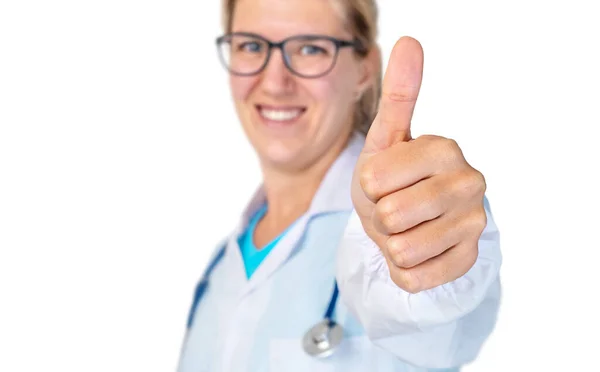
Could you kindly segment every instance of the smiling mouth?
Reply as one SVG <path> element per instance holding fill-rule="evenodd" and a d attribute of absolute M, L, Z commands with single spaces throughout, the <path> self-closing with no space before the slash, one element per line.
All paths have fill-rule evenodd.
<path fill-rule="evenodd" d="M 306 107 L 278 107 L 262 105 L 256 105 L 257 109 L 260 116 L 267 121 L 284 123 L 285 122 L 291 122 L 297 119 L 306 111 Z"/>

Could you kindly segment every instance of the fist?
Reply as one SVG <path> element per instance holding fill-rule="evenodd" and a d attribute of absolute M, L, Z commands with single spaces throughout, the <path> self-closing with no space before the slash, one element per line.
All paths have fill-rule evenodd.
<path fill-rule="evenodd" d="M 352 201 L 366 233 L 377 245 L 386 259 L 392 281 L 401 288 L 411 293 L 415 293 L 447 283 L 464 275 L 474 264 L 478 255 L 478 241 L 487 223 L 484 206 L 485 180 L 482 174 L 467 163 L 458 144 L 454 140 L 432 135 L 423 136 L 413 139 L 410 132 L 411 121 L 421 84 L 423 68 L 423 52 L 421 46 L 415 39 L 403 37 L 394 46 L 385 74 L 379 111 L 367 135 L 365 145 L 359 157 L 352 180 Z"/>

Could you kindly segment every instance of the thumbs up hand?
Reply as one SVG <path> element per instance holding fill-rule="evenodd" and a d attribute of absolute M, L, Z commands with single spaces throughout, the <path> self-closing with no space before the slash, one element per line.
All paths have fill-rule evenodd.
<path fill-rule="evenodd" d="M 412 139 L 411 134 L 411 120 L 422 80 L 423 64 L 423 52 L 418 40 L 403 36 L 394 46 L 384 78 L 382 97 L 377 115 L 367 135 L 365 145 L 359 157 L 352 180 L 352 201 L 366 234 L 377 244 L 386 260 L 392 281 L 401 288 L 411 293 L 429 289 L 452 281 L 464 275 L 474 264 L 478 255 L 478 241 L 487 222 L 483 201 L 486 186 L 484 176 L 467 163 L 458 145 L 452 140 L 437 136 L 428 135 Z"/>

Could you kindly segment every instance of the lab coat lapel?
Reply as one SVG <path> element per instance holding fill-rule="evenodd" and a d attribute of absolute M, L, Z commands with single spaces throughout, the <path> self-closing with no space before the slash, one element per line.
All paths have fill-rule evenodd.
<path fill-rule="evenodd" d="M 255 191 L 254 195 L 240 219 L 237 226 L 228 239 L 224 260 L 224 264 L 228 266 L 228 272 L 227 279 L 230 289 L 239 291 L 239 295 L 242 295 L 248 291 L 248 286 L 249 282 L 246 276 L 245 267 L 241 253 L 240 247 L 237 239 L 243 234 L 249 223 L 250 219 L 258 209 L 262 206 L 265 201 L 265 196 L 261 187 Z"/>
<path fill-rule="evenodd" d="M 355 132 L 348 145 L 329 169 L 314 197 L 308 211 L 300 217 L 281 239 L 273 250 L 267 256 L 251 277 L 242 291 L 241 295 L 247 294 L 264 282 L 271 275 L 280 268 L 295 250 L 299 248 L 307 226 L 311 218 L 318 214 L 339 211 L 349 211 L 353 208 L 350 193 L 350 187 L 354 166 L 364 144 L 364 135 Z M 257 190 L 244 215 L 236 232 L 232 237 L 229 244 L 237 252 L 230 252 L 233 265 L 246 279 L 243 261 L 237 242 L 237 238 L 245 229 L 251 216 L 266 201 L 262 187 Z"/>

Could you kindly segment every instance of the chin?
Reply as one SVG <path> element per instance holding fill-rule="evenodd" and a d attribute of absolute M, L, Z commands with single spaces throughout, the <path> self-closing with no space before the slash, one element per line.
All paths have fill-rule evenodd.
<path fill-rule="evenodd" d="M 246 111 L 244 123 L 245 130 L 258 156 L 263 167 L 274 168 L 286 171 L 294 171 L 306 169 L 316 162 L 327 153 L 336 140 L 334 136 L 328 136 L 313 125 L 318 121 L 311 109 L 301 106 L 278 106 L 276 111 L 273 106 L 257 105 L 251 110 Z M 327 142 L 327 138 L 333 142 L 329 146 L 322 142 Z"/>
<path fill-rule="evenodd" d="M 287 120 L 269 120 L 259 115 L 252 115 L 248 122 L 249 126 L 247 132 L 251 136 L 251 141 L 262 163 L 266 166 L 289 170 L 297 169 L 306 166 L 315 150 L 314 134 L 311 127 L 309 118 L 303 115 L 303 110 L 298 116 Z"/>
<path fill-rule="evenodd" d="M 300 169 L 306 166 L 310 158 L 309 152 L 311 148 L 308 146 L 302 145 L 299 141 L 271 140 L 258 151 L 262 163 L 267 166 L 288 170 Z"/>

